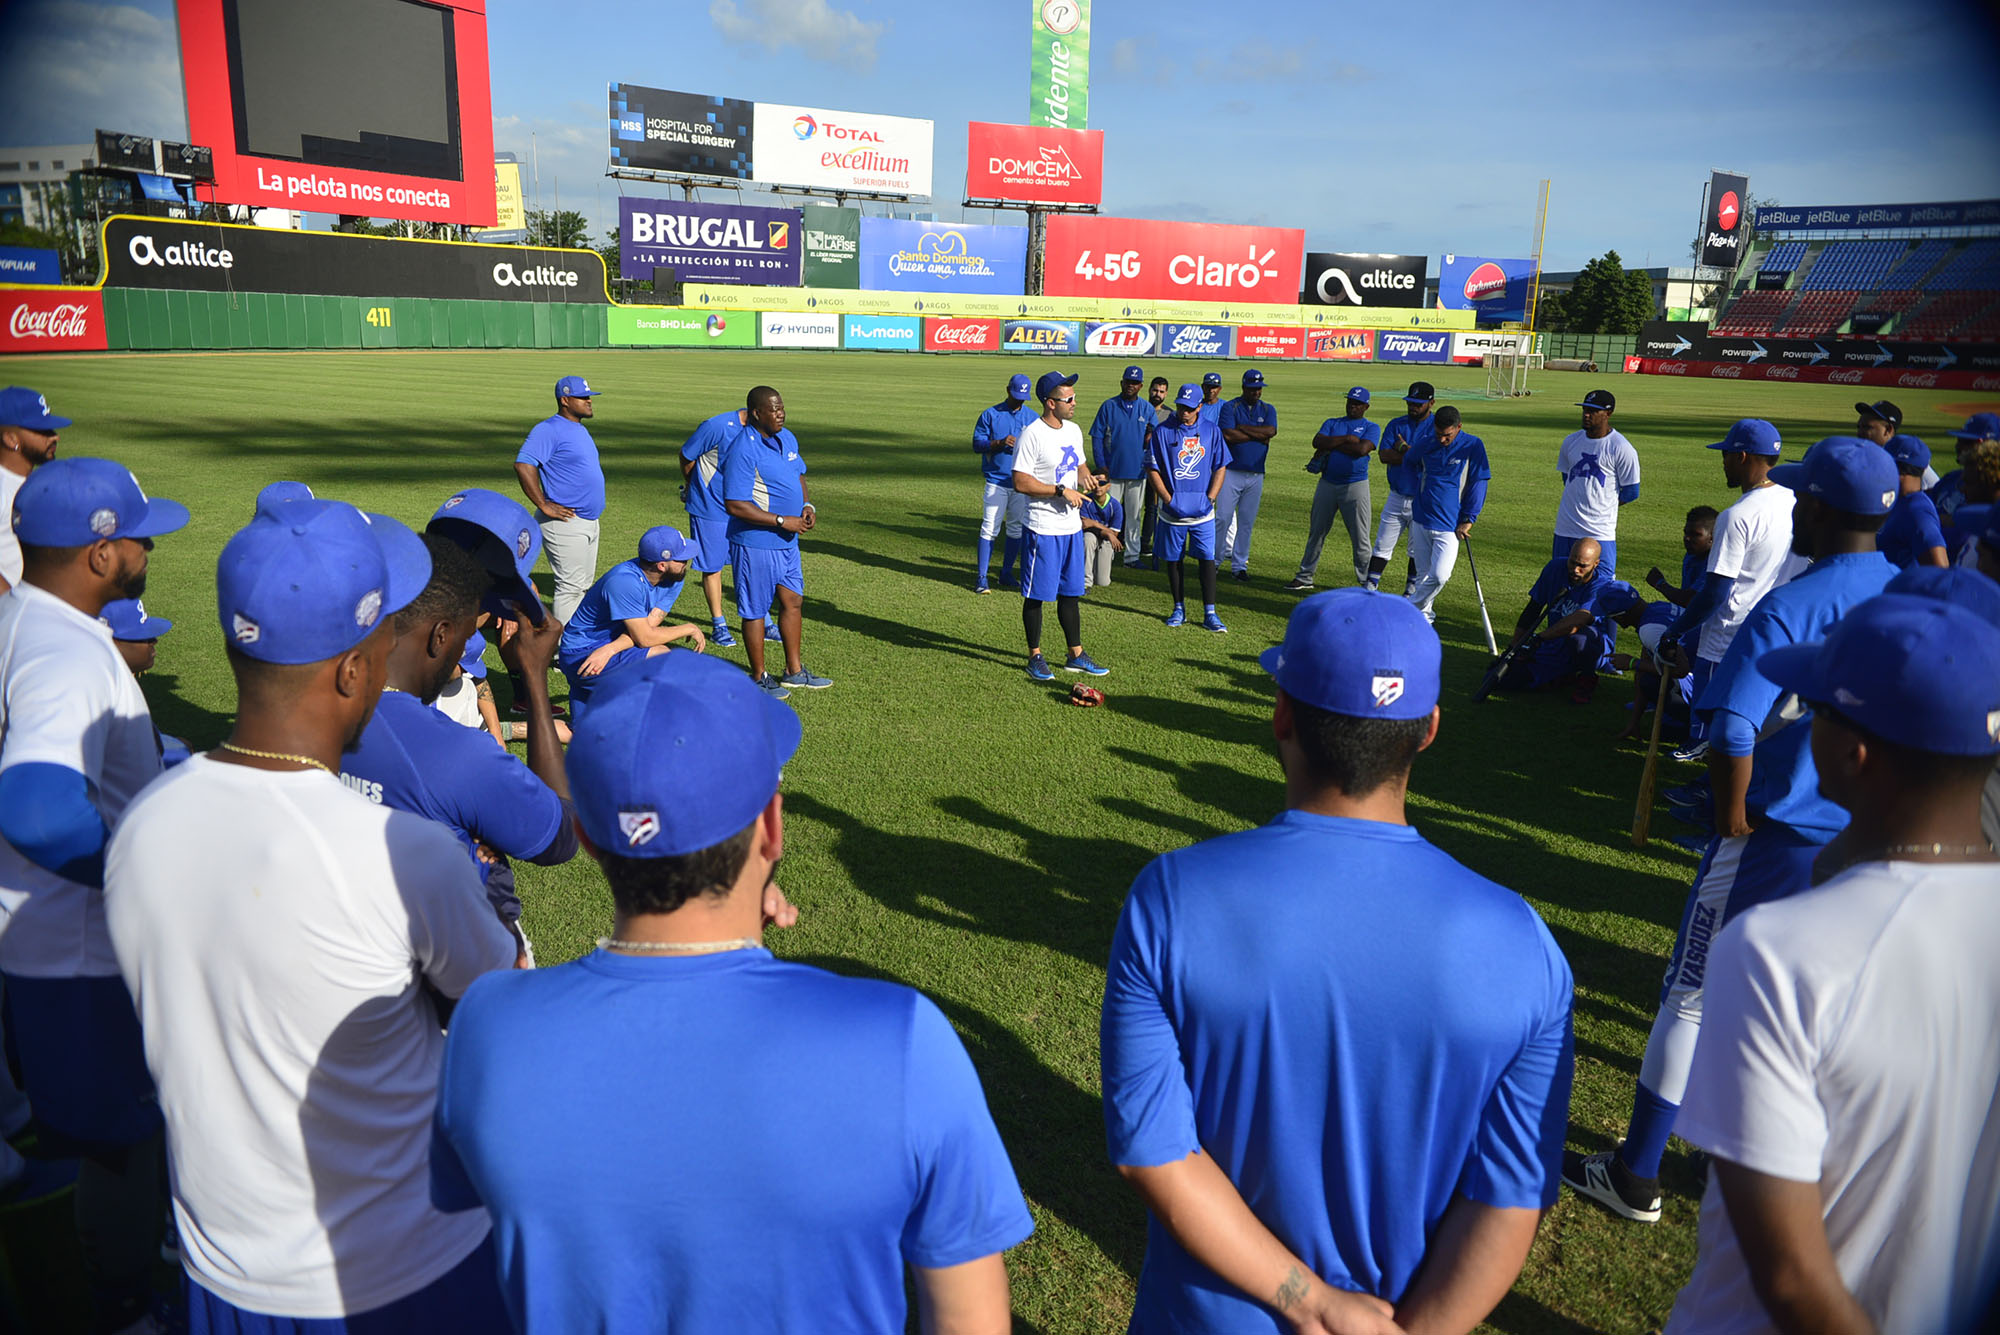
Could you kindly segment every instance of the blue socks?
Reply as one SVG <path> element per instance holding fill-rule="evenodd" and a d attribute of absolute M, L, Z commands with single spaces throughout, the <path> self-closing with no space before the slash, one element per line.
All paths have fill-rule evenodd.
<path fill-rule="evenodd" d="M 977 542 L 976 582 L 982 586 L 987 584 L 992 551 L 992 540 L 988 538 L 980 538 Z"/>
<path fill-rule="evenodd" d="M 1013 579 L 1016 562 L 1022 546 L 1022 538 L 1017 536 L 1007 536 L 1004 540 L 1001 577 L 1008 580 Z"/>
<path fill-rule="evenodd" d="M 1666 1100 L 1641 1083 L 1635 1086 L 1633 1112 L 1624 1146 L 1619 1152 L 1620 1159 L 1635 1176 L 1645 1179 L 1657 1179 L 1665 1149 L 1673 1128 L 1679 1105 Z"/>

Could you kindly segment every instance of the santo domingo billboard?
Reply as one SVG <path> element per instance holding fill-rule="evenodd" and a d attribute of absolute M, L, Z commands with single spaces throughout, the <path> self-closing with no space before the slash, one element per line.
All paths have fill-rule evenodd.
<path fill-rule="evenodd" d="M 672 269 L 679 281 L 740 283 L 768 286 L 796 286 L 801 282 L 803 247 L 802 210 L 623 196 L 619 201 L 620 270 L 623 278 L 651 280 L 655 268 Z"/>
<path fill-rule="evenodd" d="M 1025 291 L 1028 231 L 1026 227 L 939 223 L 863 217 L 860 221 L 860 286 L 864 289 L 925 292 L 1018 295 Z"/>
<path fill-rule="evenodd" d="M 1481 322 L 1525 321 L 1529 290 L 1535 270 L 1533 259 L 1504 259 L 1446 254 L 1442 257 L 1437 302 L 1442 309 L 1473 310 Z"/>
<path fill-rule="evenodd" d="M 1089 297 L 1217 303 L 1297 304 L 1305 235 L 1300 229 L 1172 222 L 1061 214 L 1047 220 L 1044 292 L 1053 297 Z"/>

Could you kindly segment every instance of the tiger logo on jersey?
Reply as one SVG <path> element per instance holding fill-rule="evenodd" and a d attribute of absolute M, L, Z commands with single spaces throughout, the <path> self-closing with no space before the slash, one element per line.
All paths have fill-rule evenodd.
<path fill-rule="evenodd" d="M 1207 452 L 1199 435 L 1191 435 L 1183 438 L 1177 451 L 1175 475 L 1180 478 L 1191 479 L 1200 476 L 1202 462 L 1205 458 Z"/>

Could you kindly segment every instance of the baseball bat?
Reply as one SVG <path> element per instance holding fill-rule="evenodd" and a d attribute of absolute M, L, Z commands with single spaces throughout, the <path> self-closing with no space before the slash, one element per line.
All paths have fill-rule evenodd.
<path fill-rule="evenodd" d="M 1632 830 L 1632 845 L 1642 848 L 1647 846 L 1651 815 L 1654 803 L 1654 786 L 1664 718 L 1664 706 L 1670 680 L 1666 671 L 1662 670 L 1653 726 L 1641 778 L 1635 809 Z"/>
<path fill-rule="evenodd" d="M 1490 619 L 1476 563 L 1471 549 L 1469 535 L 1462 541 L 1473 582 L 1481 616 L 1485 638 L 1490 653 L 1497 655 L 1499 651 Z"/>

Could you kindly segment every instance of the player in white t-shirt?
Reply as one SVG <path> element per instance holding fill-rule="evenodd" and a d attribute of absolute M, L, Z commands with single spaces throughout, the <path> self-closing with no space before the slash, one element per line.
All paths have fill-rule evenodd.
<path fill-rule="evenodd" d="M 343 754 L 355 748 L 385 685 L 394 614 L 424 590 L 431 564 L 421 540 L 394 520 L 327 499 L 272 505 L 229 541 L 217 565 L 218 612 L 238 690 L 238 717 L 227 741 L 173 771 L 127 810 L 108 851 L 105 897 L 112 947 L 141 1019 L 168 1140 L 191 1327 L 214 1330 L 271 1329 L 268 1318 L 335 1320 L 367 1313 L 384 1329 L 506 1330 L 484 1214 L 441 1214 L 428 1201 L 428 1138 L 443 1046 L 441 1013 L 480 974 L 515 962 L 515 942 L 493 913 L 465 850 L 447 827 L 369 800 L 340 775 Z"/>
<path fill-rule="evenodd" d="M 1851 610 L 1825 641 L 1771 650 L 1757 661 L 1765 676 L 1813 706 L 1812 750 L 1822 792 L 1852 815 L 1842 841 L 1846 869 L 1814 889 L 1751 909 L 1720 932 L 1710 954 L 1705 1021 L 1677 1131 L 1712 1155 L 1695 1268 L 1668 1321 L 1668 1335 L 1807 1330 L 1935 1335 L 1988 1328 L 2000 1290 L 2000 1048 L 1992 1034 L 2000 1006 L 2000 862 L 1980 829 L 1980 794 L 2000 748 L 2000 627 L 1960 605 L 1907 594 L 1883 594 Z"/>
<path fill-rule="evenodd" d="M 1616 399 L 1609 391 L 1592 390 L 1577 405 L 1582 411 L 1582 428 L 1565 438 L 1559 450 L 1558 469 L 1564 483 L 1555 524 L 1552 559 L 1565 560 L 1577 538 L 1597 539 L 1602 550 L 1601 565 L 1608 577 L 1615 578 L 1617 549 L 1616 538 L 1619 508 L 1636 500 L 1640 491 L 1640 463 L 1635 449 L 1610 423 Z"/>
<path fill-rule="evenodd" d="M 1095 675 L 1108 673 L 1085 653 L 1081 644 L 1080 603 L 1088 584 L 1080 507 L 1099 481 L 1090 473 L 1080 429 L 1074 424 L 1076 376 L 1050 371 L 1040 377 L 1035 390 L 1044 415 L 1020 427 L 1016 446 L 1013 479 L 1015 492 L 1028 498 L 1025 519 L 1027 532 L 1022 565 L 1023 622 L 1029 653 L 1027 673 L 1032 681 L 1049 681 L 1055 678 L 1040 649 L 1044 603 L 1054 599 L 1068 654 L 1064 670 Z"/>
<path fill-rule="evenodd" d="M 71 425 L 71 419 L 49 413 L 45 397 L 32 389 L 11 386 L 0 391 L 0 594 L 22 579 L 22 553 L 13 529 L 12 513 L 16 495 L 31 471 L 55 457 L 60 430 Z"/>

